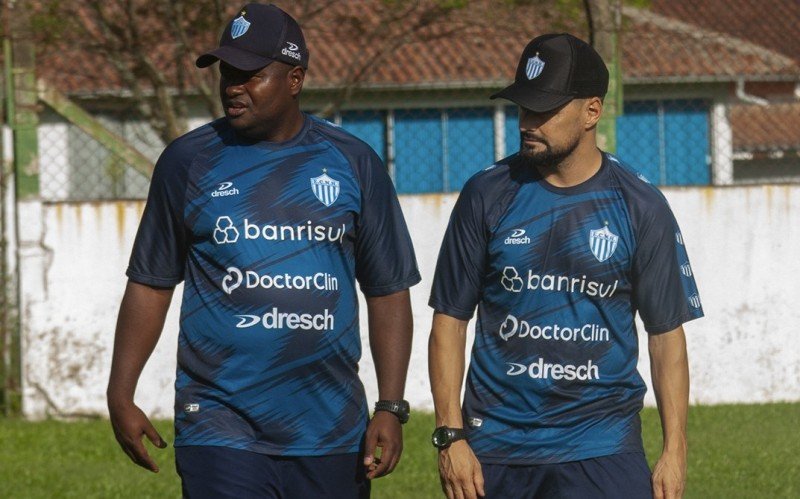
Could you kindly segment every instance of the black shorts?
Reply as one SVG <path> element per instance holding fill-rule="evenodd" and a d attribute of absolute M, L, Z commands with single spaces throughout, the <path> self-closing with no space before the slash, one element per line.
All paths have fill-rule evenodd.
<path fill-rule="evenodd" d="M 625 453 L 571 462 L 537 465 L 481 464 L 485 485 L 486 499 L 506 498 L 545 499 L 555 498 L 562 499 L 652 499 L 651 473 L 643 453 Z"/>
<path fill-rule="evenodd" d="M 183 497 L 191 499 L 220 498 L 250 499 L 273 498 L 290 499 L 294 498 L 367 499 L 370 494 L 370 482 L 366 478 L 361 455 L 357 453 L 326 456 L 300 457 L 271 456 L 232 448 L 208 446 L 176 447 L 176 468 L 182 480 Z"/>

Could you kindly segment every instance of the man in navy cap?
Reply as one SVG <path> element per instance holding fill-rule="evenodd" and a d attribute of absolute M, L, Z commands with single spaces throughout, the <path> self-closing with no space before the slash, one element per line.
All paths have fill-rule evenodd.
<path fill-rule="evenodd" d="M 302 31 L 294 19 L 273 5 L 246 4 L 228 24 L 218 48 L 197 58 L 199 68 L 220 61 L 220 95 L 226 116 L 182 136 L 167 147 L 156 165 L 147 202 L 127 272 L 129 279 L 119 315 L 108 395 L 111 422 L 120 445 L 134 462 L 153 471 L 159 470 L 141 443 L 145 435 L 159 448 L 167 445 L 132 400 L 141 370 L 158 341 L 175 285 L 184 282 L 179 334 L 175 413 L 177 467 L 186 497 L 352 498 L 369 496 L 369 480 L 392 472 L 402 452 L 402 427 L 410 413 L 403 395 L 411 345 L 412 321 L 408 288 L 420 281 L 412 245 L 391 180 L 378 156 L 364 143 L 334 125 L 300 112 L 299 101 L 309 57 Z M 356 279 L 367 300 L 370 338 L 380 397 L 371 420 L 357 369 L 361 350 Z"/>
<path fill-rule="evenodd" d="M 686 432 L 689 380 L 683 323 L 703 315 L 682 235 L 664 196 L 639 173 L 596 146 L 596 129 L 608 84 L 608 72 L 600 56 L 586 43 L 566 33 L 536 37 L 523 51 L 513 84 L 493 96 L 507 99 L 519 105 L 520 151 L 473 176 L 464 187 L 455 206 L 440 252 L 430 300 L 435 312 L 430 340 L 429 363 L 437 426 L 431 440 L 439 450 L 440 480 L 448 497 L 618 498 L 680 497 L 685 479 Z M 651 476 L 643 451 L 639 416 L 646 387 L 637 370 L 638 344 L 634 316 L 638 310 L 648 334 L 653 384 L 664 430 L 664 450 Z M 478 312 L 463 405 L 461 399 L 467 324 L 477 307 Z"/>

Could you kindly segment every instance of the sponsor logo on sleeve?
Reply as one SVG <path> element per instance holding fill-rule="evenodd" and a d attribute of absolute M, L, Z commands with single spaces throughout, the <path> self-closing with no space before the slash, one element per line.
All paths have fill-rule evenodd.
<path fill-rule="evenodd" d="M 200 411 L 200 404 L 196 403 L 186 403 L 188 404 L 184 404 L 184 412 L 188 414 L 189 413 L 196 413 Z"/>
<path fill-rule="evenodd" d="M 480 418 L 475 417 L 471 417 L 469 418 L 468 419 L 468 425 L 472 428 L 479 428 L 483 425 L 483 420 Z"/>

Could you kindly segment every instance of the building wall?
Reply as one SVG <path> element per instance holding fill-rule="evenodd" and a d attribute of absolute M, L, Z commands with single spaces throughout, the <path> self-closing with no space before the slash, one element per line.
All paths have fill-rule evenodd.
<path fill-rule="evenodd" d="M 692 377 L 691 402 L 704 404 L 800 400 L 800 309 L 796 304 L 800 286 L 800 186 L 753 186 L 720 188 L 668 188 L 664 190 L 681 224 L 707 316 L 686 325 Z M 42 236 L 27 243 L 38 250 L 25 254 L 21 263 L 24 283 L 23 310 L 24 411 L 30 417 L 106 414 L 104 394 L 110 364 L 116 316 L 126 281 L 124 272 L 144 202 L 99 202 L 91 203 L 62 203 L 24 207 L 21 224 Z M 432 409 L 426 366 L 427 342 L 431 316 L 427 298 L 438 249 L 456 194 L 402 196 L 401 202 L 412 233 L 424 281 L 412 290 L 415 325 L 414 345 L 406 396 L 416 409 Z M 160 342 L 141 378 L 136 400 L 146 412 L 159 417 L 171 417 L 179 303 L 176 297 Z M 364 326 L 361 333 L 365 346 L 361 369 L 370 400 L 375 400 L 377 389 Z M 640 371 L 649 380 L 645 335 L 640 327 Z M 651 390 L 645 399 L 650 406 L 654 401 Z M 362 325 L 367 323 L 362 304 Z"/>

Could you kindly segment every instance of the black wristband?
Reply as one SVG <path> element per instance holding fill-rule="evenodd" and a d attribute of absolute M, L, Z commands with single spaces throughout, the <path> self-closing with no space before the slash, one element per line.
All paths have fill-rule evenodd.
<path fill-rule="evenodd" d="M 409 420 L 410 414 L 410 408 L 409 403 L 405 400 L 379 400 L 375 405 L 374 412 L 382 411 L 389 412 L 396 416 L 401 424 L 405 424 Z"/>

